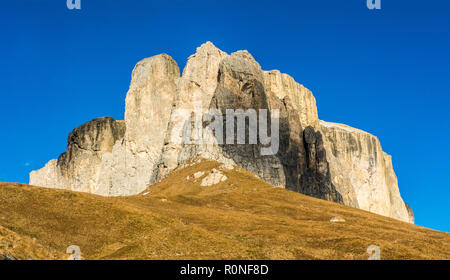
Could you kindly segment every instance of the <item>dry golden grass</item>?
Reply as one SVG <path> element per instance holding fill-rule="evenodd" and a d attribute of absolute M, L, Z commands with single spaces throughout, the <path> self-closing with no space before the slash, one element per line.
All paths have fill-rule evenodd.
<path fill-rule="evenodd" d="M 137 196 L 114 198 L 101 197 L 88 194 L 16 184 L 0 183 L 0 252 L 7 250 L 13 255 L 23 259 L 56 259 L 67 258 L 66 249 L 71 244 L 80 246 L 84 259 L 367 259 L 366 247 L 373 244 L 381 247 L 381 259 L 450 259 L 450 234 L 427 229 L 360 210 L 313 198 L 272 186 L 258 179 L 250 173 L 240 169 L 222 171 L 229 179 L 211 187 L 200 187 L 201 178 L 195 180 L 192 175 L 198 171 L 208 171 L 221 165 L 215 162 L 201 162 L 175 171 L 166 179 Z M 347 222 L 331 224 L 330 219 L 337 216 L 344 218 Z M 10 245 L 2 247 L 2 240 L 8 240 Z"/>

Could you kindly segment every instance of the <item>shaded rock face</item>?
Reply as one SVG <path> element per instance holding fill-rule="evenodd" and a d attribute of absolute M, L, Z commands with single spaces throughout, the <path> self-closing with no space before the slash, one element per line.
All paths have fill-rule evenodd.
<path fill-rule="evenodd" d="M 343 203 L 342 195 L 336 190 L 336 188 L 331 181 L 330 171 L 322 138 L 322 135 L 320 131 L 315 131 L 313 127 L 309 126 L 303 131 L 303 137 L 306 150 L 306 157 L 307 167 L 300 179 L 300 183 L 298 186 L 298 191 L 304 194 L 323 199 L 340 203 Z"/>
<path fill-rule="evenodd" d="M 69 134 L 68 141 L 67 152 L 64 153 L 58 158 L 57 165 L 63 173 L 68 175 L 76 169 L 76 163 L 78 159 L 86 154 L 88 158 L 92 156 L 95 156 L 100 159 L 102 154 L 106 152 L 111 152 L 116 141 L 122 139 L 125 133 L 125 123 L 122 121 L 116 121 L 110 117 L 106 117 L 102 118 L 98 118 L 86 123 L 75 129 Z"/>
<path fill-rule="evenodd" d="M 212 43 L 208 42 L 197 48 L 196 53 L 190 56 L 184 70 L 176 91 L 173 106 L 173 110 L 169 113 L 170 117 L 161 156 L 156 173 L 155 180 L 160 180 L 166 176 L 174 169 L 190 159 L 199 155 L 203 157 L 223 161 L 227 160 L 221 154 L 217 144 L 207 144 L 203 143 L 192 145 L 172 141 L 178 136 L 178 128 L 185 126 L 188 119 L 194 111 L 199 115 L 208 110 L 218 83 L 218 72 L 220 62 L 229 55 L 218 49 Z M 212 138 L 214 136 L 208 135 Z"/>
<path fill-rule="evenodd" d="M 132 75 L 132 80 L 126 98 L 125 116 L 126 132 L 122 140 L 116 143 L 111 152 L 104 155 L 100 166 L 101 174 L 98 181 L 97 194 L 112 196 L 134 195 L 141 192 L 154 182 L 156 177 L 156 168 L 160 160 L 165 137 L 176 92 L 180 77 L 180 72 L 177 64 L 169 55 L 163 54 L 144 59 L 135 66 Z"/>
<path fill-rule="evenodd" d="M 210 107 L 218 110 L 222 113 L 223 119 L 228 121 L 227 118 L 226 110 L 231 108 L 240 109 L 245 112 L 249 109 L 253 109 L 256 113 L 261 109 L 269 110 L 268 98 L 265 91 L 263 73 L 259 65 L 249 53 L 245 51 L 240 51 L 230 55 L 223 60 L 220 65 L 218 75 L 218 85 L 213 96 Z M 283 166 L 277 155 L 267 155 L 263 156 L 261 151 L 262 147 L 259 143 L 242 145 L 237 143 L 237 134 L 233 135 L 234 143 L 220 145 L 221 152 L 228 158 L 232 159 L 235 164 L 249 170 L 268 182 L 275 185 L 284 186 L 285 178 L 283 171 Z M 249 143 L 249 119 L 245 120 L 246 143 Z M 234 127 L 237 128 L 237 118 L 234 118 Z M 222 134 L 226 135 L 225 126 Z"/>
<path fill-rule="evenodd" d="M 315 99 L 311 92 L 288 75 L 275 70 L 264 72 L 248 51 L 239 51 L 229 55 L 208 42 L 197 48 L 196 53 L 190 56 L 181 77 L 177 64 L 170 56 L 163 54 L 144 59 L 135 65 L 129 90 L 126 97 L 125 121 L 116 121 L 109 117 L 94 120 L 75 129 L 70 135 L 67 151 L 56 160 L 51 160 L 45 167 L 30 174 L 30 184 L 42 186 L 89 192 L 107 196 L 118 196 L 138 194 L 154 183 L 165 177 L 174 169 L 192 160 L 204 159 L 215 160 L 230 166 L 237 165 L 251 172 L 271 184 L 308 195 L 363 209 L 409 222 L 413 221 L 413 215 L 401 198 L 390 156 L 384 153 L 377 138 L 354 128 L 319 121 Z M 250 121 L 245 120 L 246 144 L 222 143 L 226 138 L 225 123 L 221 129 L 221 135 L 208 127 L 216 118 L 205 119 L 204 115 L 207 110 L 216 111 L 225 122 L 228 109 L 254 110 L 267 109 L 269 132 L 272 122 L 277 122 L 279 145 L 275 154 L 263 154 L 267 147 L 259 141 L 249 143 Z M 184 134 L 186 130 L 190 133 L 186 139 Z M 182 138 L 189 141 L 176 141 Z M 232 121 L 237 126 L 237 119 Z"/>
<path fill-rule="evenodd" d="M 68 139 L 67 151 L 60 156 L 57 160 L 52 160 L 41 170 L 31 172 L 30 177 L 30 184 L 35 185 L 48 187 L 70 189 L 70 190 L 96 193 L 98 178 L 100 175 L 100 167 L 103 155 L 112 151 L 115 142 L 121 140 L 124 136 L 126 130 L 124 121 L 117 121 L 110 117 L 105 117 L 92 120 L 82 125 L 71 132 Z"/>
<path fill-rule="evenodd" d="M 281 100 L 286 97 L 289 97 L 290 101 L 289 102 L 298 113 L 300 123 L 303 128 L 309 126 L 318 127 L 319 122 L 316 101 L 311 91 L 295 81 L 292 77 L 277 70 L 273 70 L 271 71 L 263 71 L 264 76 L 265 88 L 278 98 Z"/>

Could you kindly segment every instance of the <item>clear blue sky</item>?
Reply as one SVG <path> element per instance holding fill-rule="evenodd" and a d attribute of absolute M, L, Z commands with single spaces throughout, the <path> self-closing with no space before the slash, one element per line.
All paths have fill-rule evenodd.
<path fill-rule="evenodd" d="M 450 233 L 450 182 L 449 178 L 450 140 L 450 1 L 382 0 L 382 10 L 367 10 L 366 0 L 278 1 L 139 1 L 81 0 L 83 8 L 79 11 L 66 9 L 66 0 L 0 0 L 0 71 L 1 94 L 0 181 L 28 183 L 28 174 L 65 151 L 68 135 L 73 128 L 96 117 L 109 116 L 123 120 L 125 98 L 134 64 L 143 58 L 164 52 L 170 54 L 183 69 L 188 57 L 202 43 L 209 40 L 228 53 L 241 49 L 249 50 L 265 70 L 276 69 L 289 74 L 312 90 L 317 100 L 320 119 L 344 123 L 367 131 L 379 137 L 384 150 L 392 156 L 402 196 L 414 209 L 417 224 Z"/>

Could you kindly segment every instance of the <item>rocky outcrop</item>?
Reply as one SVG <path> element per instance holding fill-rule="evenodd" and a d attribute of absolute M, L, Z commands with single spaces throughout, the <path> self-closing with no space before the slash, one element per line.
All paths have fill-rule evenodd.
<path fill-rule="evenodd" d="M 210 41 L 198 47 L 195 54 L 190 56 L 184 70 L 180 80 L 173 105 L 173 109 L 170 114 L 170 119 L 160 160 L 157 172 L 157 181 L 168 175 L 173 169 L 194 157 L 199 156 L 223 161 L 225 160 L 218 150 L 216 143 L 205 143 L 208 141 L 197 141 L 201 136 L 199 130 L 199 122 L 201 126 L 203 113 L 209 109 L 212 98 L 217 87 L 219 66 L 220 62 L 228 55 L 214 46 Z M 185 128 L 188 122 L 192 122 L 191 129 L 193 136 L 191 139 L 194 144 L 187 144 L 181 140 L 180 128 Z M 214 140 L 214 137 L 210 134 L 204 136 Z"/>
<path fill-rule="evenodd" d="M 201 186 L 211 186 L 215 185 L 219 183 L 227 180 L 227 176 L 222 173 L 216 169 L 212 169 L 210 173 L 205 177 L 202 179 Z"/>
<path fill-rule="evenodd" d="M 0 261 L 2 261 L 7 260 L 5 261 L 17 260 L 16 258 L 8 254 L 0 253 Z"/>
<path fill-rule="evenodd" d="M 52 160 L 41 170 L 31 172 L 30 177 L 30 184 L 35 185 L 56 188 L 62 188 L 77 191 L 96 193 L 98 179 L 100 175 L 100 167 L 102 160 L 104 154 L 111 152 L 115 143 L 124 137 L 125 131 L 125 125 L 124 121 L 116 121 L 110 117 L 105 117 L 92 120 L 73 130 L 68 137 L 67 151 L 60 156 L 57 160 Z"/>
<path fill-rule="evenodd" d="M 219 111 L 222 115 L 223 120 L 229 120 L 225 110 L 230 109 L 241 109 L 244 114 L 248 109 L 252 109 L 257 112 L 261 109 L 270 110 L 269 106 L 268 97 L 264 87 L 264 77 L 260 66 L 247 51 L 238 51 L 223 59 L 220 65 L 218 73 L 218 84 L 211 102 L 210 107 Z M 232 135 L 235 140 L 231 143 L 225 143 L 220 145 L 221 153 L 227 158 L 232 159 L 235 164 L 244 168 L 268 182 L 275 185 L 284 186 L 286 181 L 282 163 L 277 155 L 263 155 L 262 151 L 263 145 L 254 142 L 251 145 L 248 133 L 246 135 L 246 145 L 238 144 L 236 135 Z M 245 131 L 249 133 L 250 123 L 246 116 Z M 238 125 L 237 117 L 232 120 L 236 129 Z M 223 134 L 226 138 L 225 126 Z"/>
<path fill-rule="evenodd" d="M 66 153 L 62 154 L 58 160 L 51 160 L 42 170 L 34 171 L 30 174 L 30 184 L 44 187 L 61 188 L 92 193 L 108 196 L 117 196 L 137 194 L 146 188 L 155 178 L 154 170 L 160 158 L 174 97 L 177 87 L 180 73 L 176 63 L 170 56 L 163 54 L 141 60 L 135 67 L 132 74 L 132 79 L 126 100 L 125 121 L 115 121 L 109 117 L 98 119 L 85 124 L 74 130 L 69 137 L 69 144 Z"/>
<path fill-rule="evenodd" d="M 115 144 L 111 153 L 105 154 L 100 167 L 102 176 L 99 177 L 97 194 L 112 196 L 134 195 L 141 192 L 150 184 L 154 182 L 156 177 L 156 168 L 160 160 L 173 103 L 178 85 L 180 73 L 177 63 L 168 55 L 162 54 L 145 59 L 139 62 L 135 67 L 132 74 L 132 80 L 126 98 L 125 116 L 126 132 L 123 139 Z"/>
<path fill-rule="evenodd" d="M 414 224 L 415 220 L 415 217 L 412 209 L 409 204 L 405 203 L 406 208 L 407 208 L 409 219 L 409 223 L 410 223 Z"/>
<path fill-rule="evenodd" d="M 298 186 L 298 191 L 304 194 L 323 199 L 340 203 L 344 202 L 341 194 L 336 189 L 331 180 L 330 170 L 323 142 L 321 131 L 315 131 L 313 127 L 309 126 L 304 130 L 303 135 L 306 151 L 306 157 L 307 167 L 304 173 L 301 175 L 300 182 Z"/>
<path fill-rule="evenodd" d="M 319 123 L 316 101 L 311 91 L 295 81 L 292 77 L 277 70 L 270 71 L 263 71 L 264 75 L 264 81 L 266 90 L 271 91 L 275 96 L 281 100 L 288 96 L 292 105 L 297 111 L 299 115 L 300 123 L 303 128 L 310 126 L 317 128 Z"/>
<path fill-rule="evenodd" d="M 209 42 L 198 47 L 194 55 L 190 56 L 181 76 L 176 62 L 166 53 L 142 60 L 134 67 L 130 88 L 126 97 L 125 121 L 116 121 L 111 118 L 98 119 L 81 126 L 70 135 L 67 151 L 57 160 L 52 160 L 43 169 L 30 173 L 30 184 L 89 192 L 107 196 L 133 195 L 141 192 L 150 185 L 164 178 L 174 169 L 192 160 L 205 159 L 220 161 L 225 166 L 239 166 L 253 173 L 262 179 L 276 186 L 411 222 L 413 215 L 401 198 L 390 156 L 384 153 L 377 138 L 365 132 L 346 126 L 319 121 L 315 99 L 311 92 L 288 75 L 275 70 L 264 72 L 248 51 L 239 51 L 228 55 Z M 232 120 L 234 127 L 240 126 L 237 115 L 243 116 L 245 129 L 245 144 L 240 143 L 235 136 L 229 143 L 225 124 L 217 126 L 220 120 L 226 121 L 229 109 L 235 110 Z M 265 110 L 269 129 L 278 125 L 279 129 L 271 132 L 264 137 L 251 138 L 249 131 L 261 130 L 261 114 L 256 115 L 258 125 L 250 121 L 249 116 Z M 223 178 L 217 173 L 208 175 L 205 186 L 219 182 Z M 260 139 L 272 139 L 270 143 Z"/>
<path fill-rule="evenodd" d="M 399 219 L 405 221 L 409 221 L 409 215 L 405 205 L 400 195 L 396 176 L 393 170 L 392 161 L 390 156 L 383 152 L 379 140 L 374 136 L 361 130 L 356 129 L 345 125 L 320 121 L 320 129 L 324 137 L 324 142 L 327 153 L 327 159 L 330 164 L 331 179 L 338 191 L 343 196 L 345 204 L 379 214 Z"/>

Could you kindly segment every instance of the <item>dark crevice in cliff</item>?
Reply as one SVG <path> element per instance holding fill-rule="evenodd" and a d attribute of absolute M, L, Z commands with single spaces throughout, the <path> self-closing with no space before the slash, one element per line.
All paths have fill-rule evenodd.
<path fill-rule="evenodd" d="M 306 159 L 307 165 L 306 169 L 300 178 L 298 191 L 303 194 L 339 203 L 343 204 L 343 197 L 336 189 L 331 180 L 329 164 L 326 157 L 326 152 L 323 143 L 322 135 L 320 131 L 315 131 L 313 127 L 307 126 L 303 132 L 303 139 L 306 151 Z"/>

